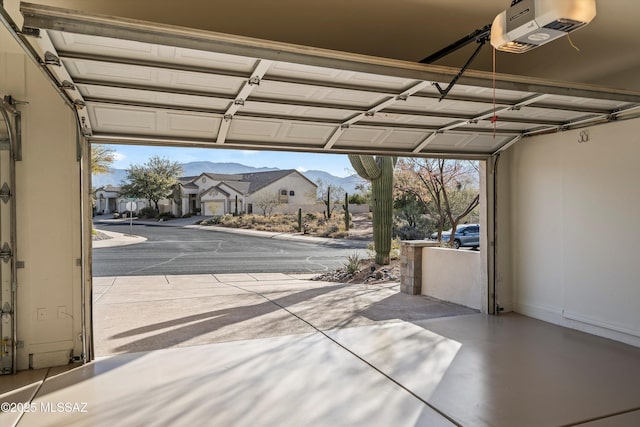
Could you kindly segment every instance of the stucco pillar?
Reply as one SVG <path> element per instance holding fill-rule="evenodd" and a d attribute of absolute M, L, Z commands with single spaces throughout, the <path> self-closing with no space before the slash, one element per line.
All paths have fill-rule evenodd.
<path fill-rule="evenodd" d="M 105 200 L 105 206 L 103 211 L 105 214 L 110 213 L 109 207 L 109 203 L 110 199 L 109 197 L 105 197 L 104 202 Z"/>
<path fill-rule="evenodd" d="M 181 216 L 186 214 L 189 213 L 190 209 L 189 204 L 189 197 L 182 197 L 181 214 Z"/>
<path fill-rule="evenodd" d="M 421 294 L 422 288 L 422 248 L 427 247 L 435 247 L 440 246 L 438 242 L 419 240 L 401 241 L 400 267 L 401 283 L 401 292 L 412 295 L 417 295 Z"/>

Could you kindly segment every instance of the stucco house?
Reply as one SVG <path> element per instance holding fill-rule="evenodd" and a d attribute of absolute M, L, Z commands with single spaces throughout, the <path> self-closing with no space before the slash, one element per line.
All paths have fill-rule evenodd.
<path fill-rule="evenodd" d="M 108 214 L 127 211 L 127 203 L 131 200 L 121 196 L 121 187 L 110 185 L 106 185 L 95 190 L 95 214 L 99 215 L 104 214 Z M 136 207 L 134 211 L 138 211 L 143 208 L 149 206 L 148 200 L 143 199 L 137 199 L 133 201 Z M 167 210 L 163 207 L 168 203 L 165 200 L 164 206 L 162 203 L 159 205 L 161 213 Z"/>
<path fill-rule="evenodd" d="M 226 174 L 204 173 L 197 176 L 183 177 L 179 179 L 176 192 L 179 196 L 170 201 L 172 214 L 180 216 L 190 213 L 198 213 L 208 216 L 236 212 L 236 200 L 238 213 L 253 213 L 256 208 L 255 203 L 264 197 L 277 197 L 280 205 L 301 206 L 315 205 L 317 185 L 296 170 L 279 170 L 273 171 L 238 174 Z"/>
<path fill-rule="evenodd" d="M 95 190 L 95 212 L 98 214 L 107 214 L 113 212 L 118 211 L 118 200 L 120 197 L 120 187 L 116 187 L 111 185 L 106 185 Z"/>

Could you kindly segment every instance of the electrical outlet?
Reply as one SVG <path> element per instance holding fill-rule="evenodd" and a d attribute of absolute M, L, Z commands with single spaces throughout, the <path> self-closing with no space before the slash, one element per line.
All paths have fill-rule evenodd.
<path fill-rule="evenodd" d="M 45 321 L 47 317 L 47 312 L 46 308 L 37 308 L 37 321 Z"/>

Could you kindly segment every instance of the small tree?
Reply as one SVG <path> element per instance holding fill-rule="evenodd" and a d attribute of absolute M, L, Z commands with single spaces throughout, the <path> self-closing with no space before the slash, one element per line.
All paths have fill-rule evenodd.
<path fill-rule="evenodd" d="M 173 162 L 168 159 L 157 156 L 153 156 L 143 165 L 131 165 L 127 170 L 126 182 L 122 184 L 121 192 L 123 196 L 128 197 L 143 198 L 148 200 L 149 204 L 154 203 L 156 212 L 159 212 L 158 204 L 159 200 L 173 196 L 174 192 L 174 187 L 177 183 L 177 178 L 182 172 L 182 168 L 177 162 Z"/>
<path fill-rule="evenodd" d="M 345 190 L 340 186 L 334 185 L 320 179 L 316 180 L 317 188 L 317 199 L 325 205 L 324 215 L 326 219 L 331 219 L 333 212 L 335 209 L 336 205 L 341 203 Z"/>
<path fill-rule="evenodd" d="M 395 188 L 397 194 L 412 194 L 423 206 L 425 212 L 429 212 L 438 222 L 438 240 L 440 240 L 445 225 L 449 224 L 452 229 L 449 243 L 452 243 L 457 225 L 479 205 L 479 192 L 476 185 L 478 169 L 475 162 L 456 160 L 434 159 L 401 159 L 396 175 L 396 184 Z"/>
<path fill-rule="evenodd" d="M 270 216 L 274 208 L 278 206 L 280 203 L 278 194 L 274 192 L 262 192 L 254 199 L 253 203 L 257 208 L 261 210 L 264 216 Z"/>

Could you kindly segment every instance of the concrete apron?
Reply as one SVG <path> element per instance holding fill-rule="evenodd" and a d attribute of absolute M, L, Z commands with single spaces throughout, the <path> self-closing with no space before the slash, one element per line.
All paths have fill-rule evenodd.
<path fill-rule="evenodd" d="M 348 285 L 307 280 L 312 275 L 263 274 L 265 273 L 179 276 L 139 276 L 94 278 L 94 330 L 96 354 L 100 356 L 231 341 L 308 333 L 339 328 L 413 321 L 478 312 L 468 308 L 423 296 L 409 296 L 399 292 L 397 283 L 378 285 Z"/>
<path fill-rule="evenodd" d="M 446 316 L 477 313 L 477 311 L 424 296 L 411 296 L 400 293 L 398 283 L 379 285 L 348 285 L 308 280 L 313 274 L 232 274 L 212 275 L 109 277 L 94 278 L 94 327 L 96 352 L 100 356 L 94 365 L 116 365 L 123 376 L 129 370 L 133 376 L 150 375 L 157 368 L 169 371 L 145 384 L 131 384 L 127 393 L 131 398 L 137 388 L 142 396 L 151 387 L 159 389 L 168 381 L 182 384 L 176 395 L 191 394 L 196 400 L 200 394 L 186 390 L 206 383 L 214 389 L 207 392 L 218 425 L 368 425 L 453 425 L 444 417 L 351 351 L 343 344 L 355 339 L 352 334 L 341 335 L 341 330 L 362 330 L 363 336 L 376 337 L 370 328 L 380 326 L 384 341 L 371 340 L 367 352 L 378 346 L 387 347 L 389 339 L 405 339 L 413 346 L 426 346 L 422 352 L 438 344 L 443 352 L 439 338 L 411 322 Z M 194 425 L 202 423 L 205 408 L 199 407 L 177 424 Z M 145 410 L 156 420 L 161 413 L 170 416 L 167 407 L 152 402 Z M 97 413 L 91 416 L 92 423 L 107 424 L 114 421 Z M 354 387 L 368 389 L 366 401 L 353 401 L 362 392 L 354 393 Z M 244 405 L 230 404 L 239 399 L 252 401 L 251 411 Z M 456 344 L 452 344 L 447 357 L 455 356 Z M 256 399 L 269 393 L 274 399 Z M 379 411 L 391 403 L 394 409 Z M 275 405 L 276 400 L 287 404 Z"/>

